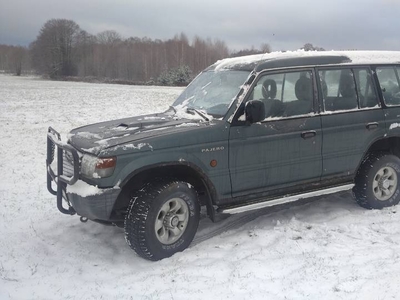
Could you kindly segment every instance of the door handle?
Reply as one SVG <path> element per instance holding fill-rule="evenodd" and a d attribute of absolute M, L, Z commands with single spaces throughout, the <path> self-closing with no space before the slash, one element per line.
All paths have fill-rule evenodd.
<path fill-rule="evenodd" d="M 306 131 L 301 133 L 301 137 L 304 139 L 311 138 L 316 136 L 316 131 Z"/>
<path fill-rule="evenodd" d="M 368 123 L 366 126 L 367 129 L 370 130 L 378 128 L 379 124 L 376 122 L 371 122 L 373 123 Z"/>

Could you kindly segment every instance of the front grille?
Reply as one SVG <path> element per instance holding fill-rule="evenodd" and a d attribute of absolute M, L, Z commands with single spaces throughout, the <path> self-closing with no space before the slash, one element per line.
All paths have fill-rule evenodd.
<path fill-rule="evenodd" d="M 49 160 L 48 163 L 50 164 L 54 161 L 55 149 L 55 144 L 52 142 L 48 144 L 48 156 Z"/>
<path fill-rule="evenodd" d="M 69 177 L 72 177 L 74 174 L 74 166 L 72 154 L 67 151 L 63 151 L 63 175 L 65 175 Z M 79 167 L 78 165 L 77 167 Z"/>

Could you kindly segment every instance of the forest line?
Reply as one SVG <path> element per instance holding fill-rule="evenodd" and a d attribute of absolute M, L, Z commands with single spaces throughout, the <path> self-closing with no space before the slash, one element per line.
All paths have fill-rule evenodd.
<path fill-rule="evenodd" d="M 0 45 L 0 70 L 18 75 L 25 73 L 33 73 L 53 79 L 95 81 L 138 84 L 185 85 L 202 70 L 218 60 L 229 57 L 271 52 L 271 46 L 266 43 L 261 45 L 259 50 L 253 47 L 236 51 L 230 50 L 224 41 L 217 39 L 203 38 L 196 36 L 190 41 L 185 33 L 176 34 L 173 38 L 165 40 L 135 37 L 123 38 L 117 31 L 109 30 L 93 35 L 80 28 L 75 21 L 63 19 L 51 19 L 44 24 L 40 30 L 36 39 L 27 47 L 7 45 Z M 303 48 L 307 50 L 324 50 L 306 43 Z"/>

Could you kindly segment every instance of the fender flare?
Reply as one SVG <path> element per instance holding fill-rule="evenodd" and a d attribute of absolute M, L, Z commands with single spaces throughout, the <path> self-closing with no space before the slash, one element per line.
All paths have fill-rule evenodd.
<path fill-rule="evenodd" d="M 207 195 L 206 200 L 207 213 L 212 221 L 215 222 L 216 218 L 216 211 L 214 207 L 214 203 L 216 203 L 217 196 L 216 194 L 216 190 L 213 183 L 211 181 L 201 168 L 194 164 L 186 161 L 178 162 L 180 161 L 171 161 L 173 162 L 158 163 L 150 165 L 147 165 L 141 168 L 135 170 L 127 176 L 124 179 L 120 184 L 120 188 L 123 189 L 130 180 L 141 173 L 145 171 L 149 171 L 149 170 L 158 168 L 176 166 L 182 166 L 187 167 L 193 170 L 197 174 L 198 174 L 201 180 L 205 187 Z"/>

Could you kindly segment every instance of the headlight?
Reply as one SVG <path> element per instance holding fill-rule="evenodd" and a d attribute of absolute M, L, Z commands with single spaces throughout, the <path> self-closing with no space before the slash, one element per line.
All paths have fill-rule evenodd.
<path fill-rule="evenodd" d="M 82 158 L 81 165 L 81 172 L 85 177 L 92 178 L 102 178 L 111 176 L 113 174 L 116 164 L 117 158 L 115 157 L 103 158 L 99 158 L 95 156 L 85 154 Z"/>

